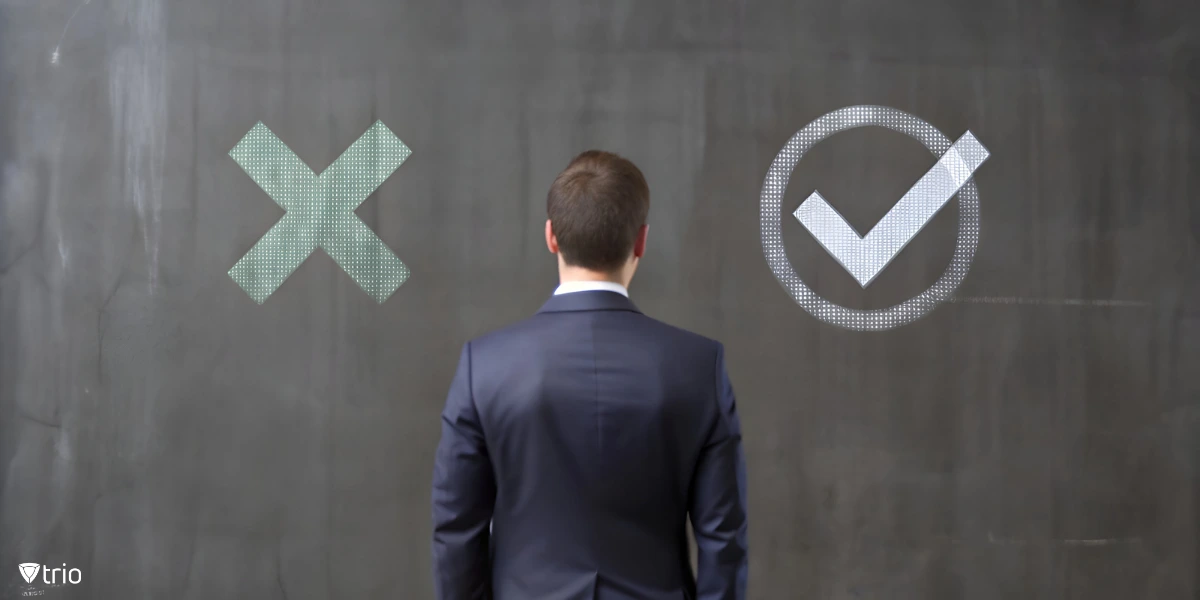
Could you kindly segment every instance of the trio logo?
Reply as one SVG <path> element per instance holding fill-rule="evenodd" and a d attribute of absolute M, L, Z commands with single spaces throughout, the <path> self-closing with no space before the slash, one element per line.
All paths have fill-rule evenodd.
<path fill-rule="evenodd" d="M 67 569 L 67 564 L 63 564 L 62 568 L 50 568 L 37 563 L 20 563 L 18 567 L 22 578 L 31 585 L 41 572 L 42 576 L 42 582 L 46 584 L 77 584 L 81 582 L 82 576 L 80 569 L 76 568 Z"/>
<path fill-rule="evenodd" d="M 989 156 L 989 152 L 968 130 L 953 144 L 943 133 L 921 119 L 889 106 L 849 106 L 823 115 L 794 134 L 773 161 L 762 188 L 760 202 L 760 226 L 763 251 L 773 275 L 801 307 L 820 320 L 852 330 L 887 330 L 915 321 L 952 296 L 965 277 L 979 241 L 979 193 L 971 176 Z M 781 232 L 782 201 L 792 171 L 808 150 L 831 134 L 863 126 L 878 126 L 904 133 L 920 141 L 937 159 L 937 163 L 912 186 L 865 236 L 858 234 L 818 192 L 813 191 L 792 214 L 864 289 L 956 194 L 959 199 L 959 228 L 955 250 L 946 272 L 925 292 L 889 308 L 877 310 L 856 310 L 837 305 L 819 296 L 800 279 L 786 255 Z"/>
<path fill-rule="evenodd" d="M 41 565 L 37 563 L 22 563 L 18 565 L 22 576 L 27 583 L 31 583 L 41 568 Z"/>

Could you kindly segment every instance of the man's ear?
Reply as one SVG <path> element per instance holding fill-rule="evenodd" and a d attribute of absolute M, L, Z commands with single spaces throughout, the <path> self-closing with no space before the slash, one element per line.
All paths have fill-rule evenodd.
<path fill-rule="evenodd" d="M 559 249 L 556 237 L 553 232 L 551 221 L 548 218 L 545 224 L 545 239 L 548 250 L 553 254 L 558 254 Z"/>
<path fill-rule="evenodd" d="M 644 255 L 648 232 L 648 225 L 642 225 L 636 238 L 633 253 L 634 257 L 639 259 Z"/>

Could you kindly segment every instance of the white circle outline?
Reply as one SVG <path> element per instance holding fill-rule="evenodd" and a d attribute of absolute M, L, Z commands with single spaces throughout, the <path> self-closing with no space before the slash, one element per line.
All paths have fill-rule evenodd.
<path fill-rule="evenodd" d="M 863 126 L 879 126 L 908 135 L 918 140 L 939 159 L 950 147 L 952 143 L 943 133 L 919 118 L 894 108 L 884 106 L 860 105 L 842 108 L 822 115 L 794 134 L 776 156 L 767 174 L 760 196 L 760 229 L 764 255 L 774 276 L 800 306 L 818 319 L 837 326 L 860 331 L 892 329 L 915 321 L 952 296 L 965 277 L 978 245 L 980 204 L 978 190 L 973 178 L 969 179 L 957 193 L 959 201 L 959 227 L 955 250 L 947 269 L 931 287 L 914 297 L 888 308 L 871 310 L 850 309 L 828 301 L 811 290 L 797 275 L 787 256 L 781 236 L 781 206 L 790 175 L 804 154 L 820 141 L 835 133 Z"/>

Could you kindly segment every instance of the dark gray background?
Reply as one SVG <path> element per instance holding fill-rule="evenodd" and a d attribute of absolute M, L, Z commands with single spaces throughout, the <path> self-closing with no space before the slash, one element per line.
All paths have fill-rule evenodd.
<path fill-rule="evenodd" d="M 429 482 L 442 402 L 463 341 L 533 312 L 555 285 L 555 266 L 542 241 L 545 189 L 573 154 L 593 146 L 623 153 L 641 165 L 653 189 L 650 247 L 632 296 L 651 315 L 724 341 L 743 419 L 751 487 L 752 599 L 1194 599 L 1200 596 L 1200 202 L 1200 8 L 1189 2 L 1083 1 L 617 2 L 0 0 L 0 598 L 27 592 L 16 562 L 64 563 L 82 570 L 83 584 L 44 591 L 62 598 L 430 598 Z M 765 265 L 759 238 L 759 191 L 771 159 L 795 131 L 827 111 L 861 103 L 893 106 L 920 116 L 954 140 L 969 128 L 993 153 L 977 174 L 982 204 L 982 242 L 959 296 L 914 324 L 881 334 L 846 331 L 816 320 L 792 301 Z M 283 213 L 226 154 L 260 119 L 317 172 L 323 169 L 379 118 L 415 152 L 357 212 L 414 272 L 389 301 L 378 305 L 320 251 L 259 307 L 225 273 Z M 870 127 L 820 143 L 797 167 L 783 205 L 789 212 L 816 188 L 861 231 L 867 231 L 935 159 L 904 135 Z M 789 214 L 783 218 L 786 245 L 799 275 L 829 300 L 857 308 L 887 307 L 927 288 L 949 262 L 958 217 L 953 201 L 867 290 L 862 290 Z"/>

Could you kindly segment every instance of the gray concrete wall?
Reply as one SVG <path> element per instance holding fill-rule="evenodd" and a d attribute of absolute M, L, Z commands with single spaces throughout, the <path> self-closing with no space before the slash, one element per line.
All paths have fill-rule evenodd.
<path fill-rule="evenodd" d="M 1185 2 L 634 2 L 526 2 L 2 0 L 0 21 L 0 598 L 38 591 L 61 598 L 431 598 L 429 480 L 441 405 L 462 342 L 534 311 L 554 286 L 554 266 L 541 241 L 545 189 L 574 153 L 594 146 L 624 153 L 643 167 L 653 192 L 650 251 L 632 293 L 649 314 L 723 340 L 743 416 L 750 473 L 752 599 L 1194 599 L 1200 591 L 1200 202 L 1200 10 Z M 993 154 L 977 173 L 982 229 L 978 250 L 957 296 L 914 323 L 885 332 L 854 332 L 821 322 L 793 302 L 768 269 L 759 235 L 759 194 L 770 162 L 793 133 L 825 112 L 854 104 L 883 104 L 916 114 L 954 140 L 969 128 Z M 357 213 L 412 270 L 412 278 L 380 305 L 319 250 L 260 306 L 226 272 L 284 214 L 227 153 L 260 120 L 318 172 L 379 118 L 414 151 Z M 860 288 L 788 213 L 816 188 L 860 231 L 867 231 L 935 159 L 914 140 L 872 127 L 832 136 L 800 161 L 784 199 L 783 239 L 797 274 L 824 298 L 856 309 L 889 307 L 928 288 L 950 261 L 960 210 L 952 201 L 869 288 Z M 22 561 L 80 568 L 82 584 L 27 586 L 15 567 Z"/>

